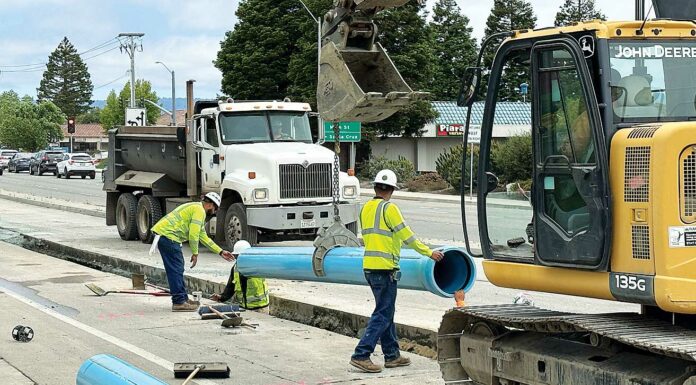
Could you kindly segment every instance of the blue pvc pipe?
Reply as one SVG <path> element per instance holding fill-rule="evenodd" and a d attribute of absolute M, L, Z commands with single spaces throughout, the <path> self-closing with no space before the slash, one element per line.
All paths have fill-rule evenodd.
<path fill-rule="evenodd" d="M 114 356 L 105 354 L 100 354 L 87 359 L 81 366 L 77 374 L 76 383 L 78 385 L 168 385 L 167 383 Z"/>
<path fill-rule="evenodd" d="M 238 258 L 237 265 L 239 273 L 246 276 L 290 280 L 299 280 L 349 284 L 366 285 L 362 265 L 364 248 L 346 247 L 338 247 L 329 251 L 324 260 L 325 277 L 315 277 L 312 267 L 312 256 L 315 249 L 311 247 L 253 247 L 242 252 Z M 473 259 L 462 249 L 451 247 L 442 248 L 446 258 L 436 264 L 432 259 L 422 256 L 412 249 L 402 249 L 400 262 L 401 278 L 398 284 L 399 288 L 428 291 L 443 297 L 452 297 L 456 290 L 469 291 L 475 282 L 476 269 Z"/>

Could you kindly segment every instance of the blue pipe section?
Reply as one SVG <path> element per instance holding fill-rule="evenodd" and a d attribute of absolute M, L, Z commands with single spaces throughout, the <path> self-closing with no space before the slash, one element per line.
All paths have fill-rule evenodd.
<path fill-rule="evenodd" d="M 105 354 L 100 354 L 87 359 L 81 366 L 77 374 L 76 385 L 169 385 L 167 383 L 114 356 Z"/>
<path fill-rule="evenodd" d="M 329 251 L 324 260 L 325 277 L 315 277 L 312 267 L 312 257 L 315 249 L 311 247 L 252 247 L 239 254 L 237 265 L 239 273 L 248 277 L 257 277 L 278 279 L 311 281 L 360 285 L 366 285 L 362 265 L 364 248 L 338 247 Z M 412 249 L 402 249 L 400 262 L 401 278 L 397 286 L 405 289 L 424 290 L 443 297 L 453 297 L 454 292 L 458 290 L 469 291 L 475 282 L 476 269 L 473 259 L 462 248 L 446 247 L 442 249 L 445 255 L 444 259 L 437 263 L 430 258 L 422 256 Z"/>

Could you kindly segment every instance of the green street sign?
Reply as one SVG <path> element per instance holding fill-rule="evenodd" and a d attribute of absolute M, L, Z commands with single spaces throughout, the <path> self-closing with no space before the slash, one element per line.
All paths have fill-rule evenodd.
<path fill-rule="evenodd" d="M 361 122 L 339 122 L 339 142 L 361 142 Z M 325 141 L 330 142 L 335 141 L 333 126 L 333 122 L 324 122 Z"/>

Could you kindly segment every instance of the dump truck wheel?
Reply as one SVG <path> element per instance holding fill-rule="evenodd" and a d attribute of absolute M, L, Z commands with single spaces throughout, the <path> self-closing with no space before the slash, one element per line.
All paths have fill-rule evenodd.
<path fill-rule="evenodd" d="M 150 195 L 143 195 L 139 200 L 137 206 L 136 220 L 138 236 L 143 243 L 150 244 L 153 242 L 155 236 L 151 229 L 162 217 L 162 209 L 159 200 Z"/>
<path fill-rule="evenodd" d="M 130 193 L 122 193 L 118 199 L 116 207 L 116 224 L 120 237 L 124 240 L 133 240 L 137 239 L 138 235 L 136 222 L 137 200 L 135 196 Z"/>
<path fill-rule="evenodd" d="M 240 240 L 246 240 L 252 245 L 258 244 L 258 230 L 252 226 L 248 226 L 246 212 L 244 205 L 241 203 L 233 203 L 227 210 L 225 221 L 225 240 L 229 249 L 232 249 L 235 243 Z"/>

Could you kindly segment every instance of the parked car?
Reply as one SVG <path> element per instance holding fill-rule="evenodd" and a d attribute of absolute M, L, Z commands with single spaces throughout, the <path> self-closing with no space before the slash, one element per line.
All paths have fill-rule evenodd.
<path fill-rule="evenodd" d="M 30 171 L 29 169 L 31 175 L 42 175 L 46 172 L 50 172 L 56 175 L 57 173 L 57 169 L 56 165 L 63 159 L 64 152 L 61 151 L 51 150 L 38 151 L 31 159 L 30 162 Z"/>
<path fill-rule="evenodd" d="M 30 153 L 21 153 L 17 152 L 19 153 L 15 153 L 8 163 L 8 171 L 18 173 L 22 171 L 29 171 L 30 160 L 34 154 Z"/>
<path fill-rule="evenodd" d="M 91 156 L 85 153 L 74 153 L 70 154 L 64 154 L 63 158 L 57 165 L 57 171 L 56 175 L 59 179 L 61 175 L 68 179 L 72 176 L 81 176 L 84 180 L 88 175 L 91 179 L 95 179 L 96 173 L 96 168 L 92 159 Z"/>
<path fill-rule="evenodd" d="M 9 160 L 18 152 L 17 150 L 3 149 L 4 150 L 0 150 L 0 168 L 7 168 Z"/>

